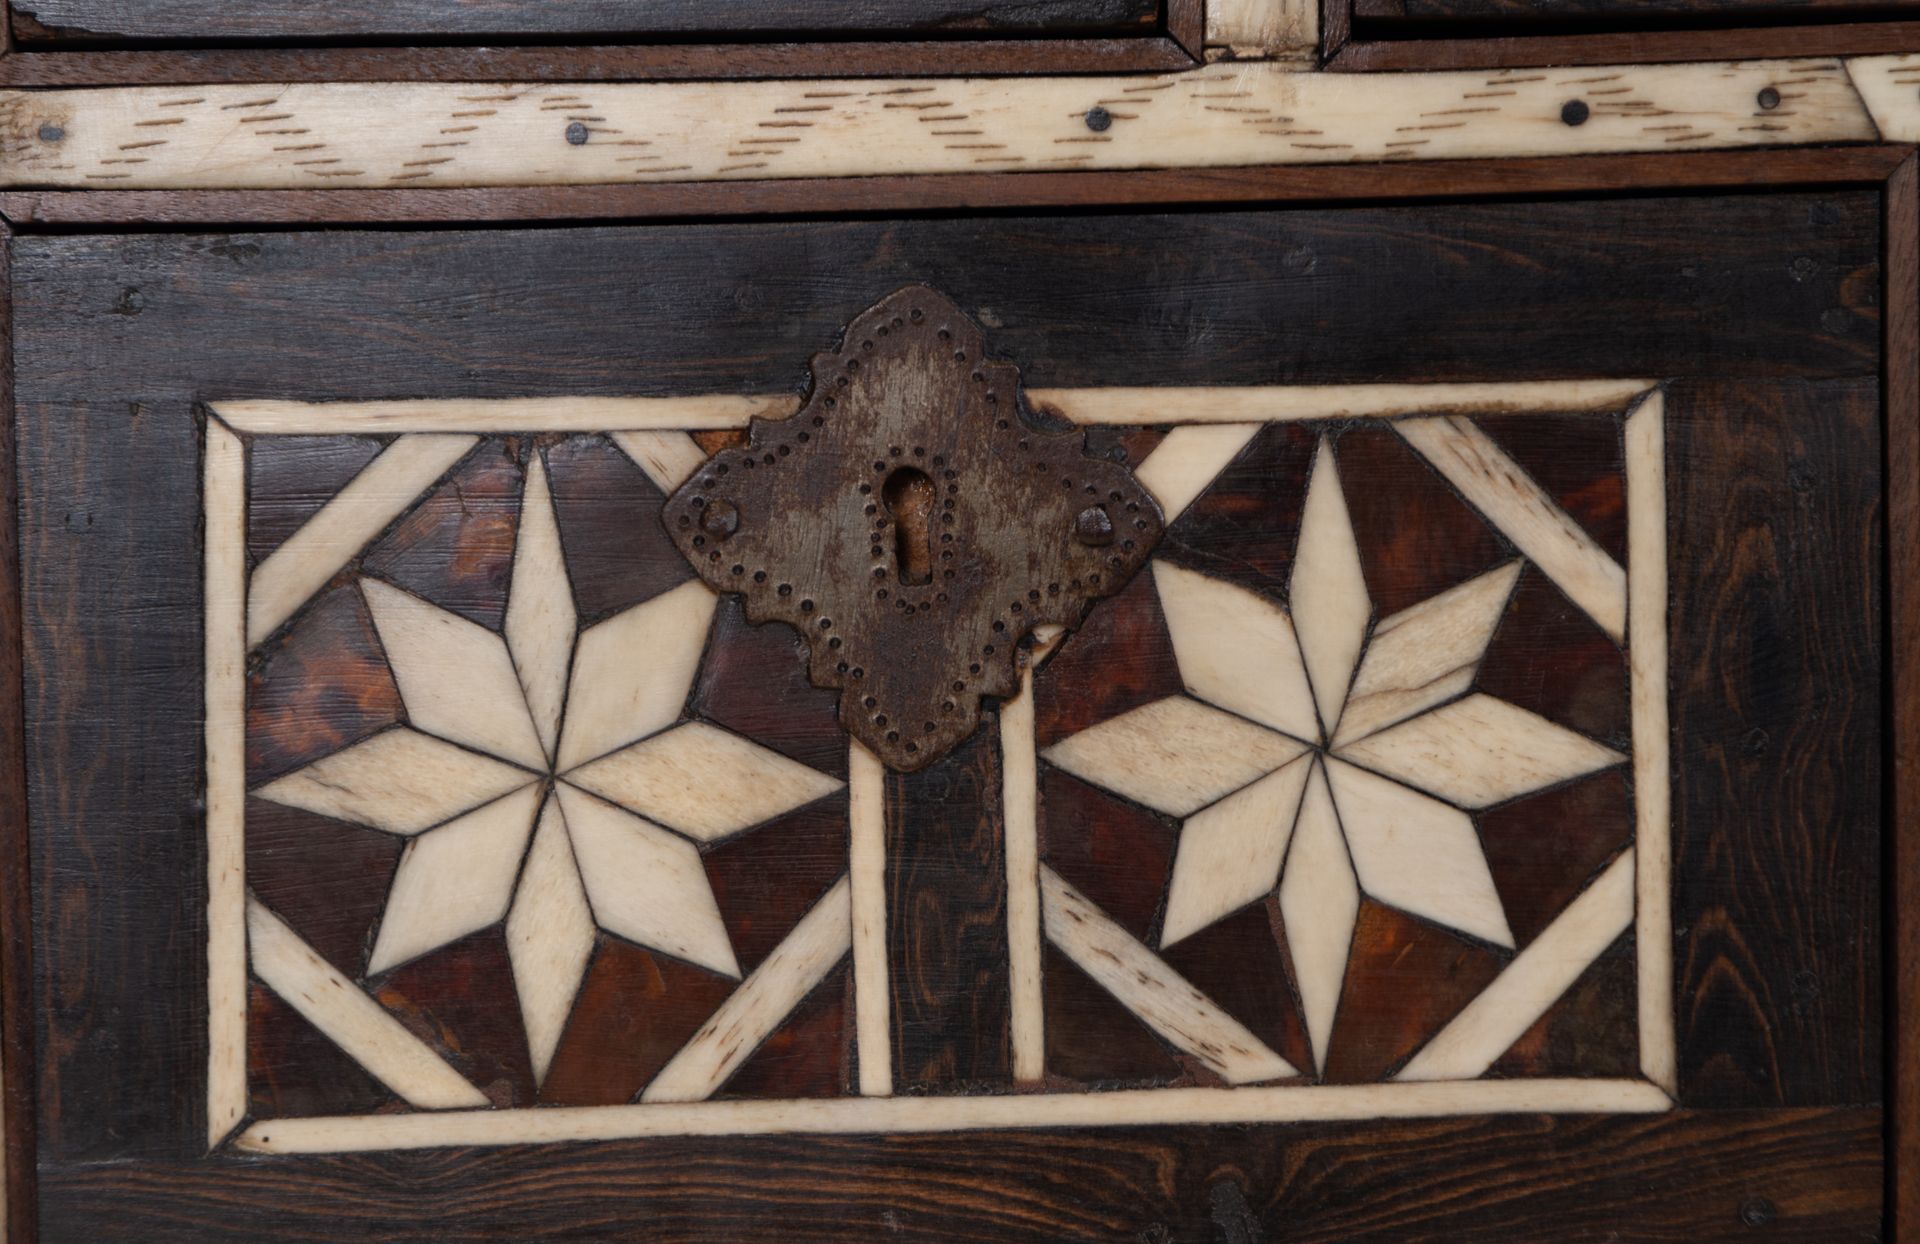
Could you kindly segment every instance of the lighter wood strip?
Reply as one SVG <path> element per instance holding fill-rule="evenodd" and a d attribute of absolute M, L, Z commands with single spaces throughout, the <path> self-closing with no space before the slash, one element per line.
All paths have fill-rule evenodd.
<path fill-rule="evenodd" d="M 1565 380 L 1561 381 L 1412 384 L 1091 387 L 1030 389 L 1026 396 L 1037 408 L 1082 425 L 1215 425 L 1469 413 L 1571 413 L 1617 411 L 1654 385 L 1649 380 Z M 603 432 L 745 429 L 753 417 L 786 418 L 799 408 L 799 397 L 779 395 L 697 395 L 674 397 L 553 397 L 355 402 L 232 400 L 213 403 L 212 410 L 236 429 L 252 434 L 372 434 L 429 432 Z M 1182 436 L 1178 428 L 1147 458 L 1149 463 L 1169 446 L 1220 444 L 1237 433 Z M 1157 469 L 1171 471 L 1182 450 Z"/>
<path fill-rule="evenodd" d="M 707 454 L 692 437 L 681 431 L 629 430 L 612 432 L 611 438 L 648 476 L 663 493 L 671 494 L 707 460 Z"/>
<path fill-rule="evenodd" d="M 1625 640 L 1626 572 L 1511 459 L 1474 422 L 1459 416 L 1401 420 L 1393 425 L 1403 438 L 1435 467 L 1494 525 L 1498 528 L 1617 643 Z"/>
<path fill-rule="evenodd" d="M 1048 940 L 1144 1023 L 1179 1049 L 1194 1056 L 1230 1084 L 1245 1084 L 1299 1074 L 1292 1066 L 1123 929 L 1052 870 L 1043 866 L 1040 871 L 1044 924 Z"/>
<path fill-rule="evenodd" d="M 1075 169 L 1187 168 L 1684 150 L 1875 139 L 1877 132 L 1839 59 L 1384 74 L 1300 74 L 1278 64 L 1245 62 L 1162 76 L 575 84 L 355 83 L 195 87 L 191 105 L 172 86 L 0 94 L 0 183 L 16 186 L 129 189 L 551 185 Z M 1590 105 L 1582 124 L 1565 124 L 1561 108 L 1573 98 Z M 1787 107 L 1763 110 L 1756 95 L 1775 86 Z M 1107 113 L 1104 129 L 1087 124 L 1094 107 Z"/>
<path fill-rule="evenodd" d="M 346 1116 L 257 1122 L 237 1139 L 238 1148 L 259 1153 L 333 1153 L 363 1150 L 607 1140 L 652 1136 L 783 1134 L 933 1133 L 974 1129 L 1348 1121 L 1516 1113 L 1656 1113 L 1673 1108 L 1668 1096 L 1644 1081 L 1619 1079 L 1517 1079 L 1450 1083 L 1154 1089 L 1076 1093 L 643 1104 L 611 1107 L 531 1108 L 420 1115 Z"/>
<path fill-rule="evenodd" d="M 1666 484 L 1663 393 L 1654 391 L 1627 417 L 1624 440 L 1628 514 L 1630 707 L 1635 798 L 1637 868 L 1635 928 L 1638 975 L 1639 1045 L 1642 1073 L 1670 1094 L 1678 1094 L 1673 981 L 1672 890 L 1668 701 L 1668 601 Z"/>
<path fill-rule="evenodd" d="M 693 395 L 666 397 L 550 397 L 475 399 L 418 399 L 360 402 L 306 402 L 275 400 L 237 400 L 212 403 L 213 412 L 243 433 L 280 435 L 421 433 L 444 432 L 619 432 L 720 430 L 746 427 L 753 417 L 785 418 L 799 408 L 799 398 L 791 396 Z"/>
<path fill-rule="evenodd" d="M 1635 852 L 1630 849 L 1619 857 L 1502 971 L 1496 979 L 1414 1056 L 1396 1078 L 1402 1081 L 1465 1080 L 1483 1075 L 1633 922 L 1636 878 Z"/>
<path fill-rule="evenodd" d="M 1022 667 L 1020 693 L 1002 704 L 1000 719 L 1002 778 L 1003 837 L 1007 880 L 1007 916 L 1010 980 L 1010 1029 L 1014 1079 L 1021 1083 L 1037 1083 L 1044 1077 L 1044 1014 L 1042 984 L 1042 940 L 1039 884 L 1038 787 L 1032 661 Z"/>
<path fill-rule="evenodd" d="M 241 1121 L 248 1107 L 246 1028 L 248 1006 L 245 867 L 246 537 L 246 455 L 242 440 L 216 419 L 206 423 L 204 478 L 205 719 L 208 916 L 208 1145 L 216 1148 Z"/>
<path fill-rule="evenodd" d="M 885 770 L 878 758 L 857 741 L 850 741 L 848 786 L 850 827 L 849 872 L 859 1093 L 869 1097 L 886 1097 L 892 1094 L 890 1021 L 885 876 Z"/>
<path fill-rule="evenodd" d="M 1313 58 L 1320 42 L 1320 13 L 1318 0 L 1207 0 L 1204 43 L 1210 48 L 1226 48 L 1238 56 L 1305 61 Z"/>
<path fill-rule="evenodd" d="M 640 1100 L 647 1103 L 703 1101 L 717 1091 L 847 954 L 851 944 L 850 880 L 843 875 L 648 1085 Z"/>
<path fill-rule="evenodd" d="M 271 989 L 379 1081 L 410 1104 L 423 1109 L 477 1108 L 488 1105 L 488 1099 L 387 1011 L 319 955 L 263 903 L 249 894 L 245 903 L 253 972 Z"/>
<path fill-rule="evenodd" d="M 479 440 L 473 435 L 405 436 L 390 445 L 255 569 L 248 598 L 247 641 L 250 648 L 265 639 Z"/>

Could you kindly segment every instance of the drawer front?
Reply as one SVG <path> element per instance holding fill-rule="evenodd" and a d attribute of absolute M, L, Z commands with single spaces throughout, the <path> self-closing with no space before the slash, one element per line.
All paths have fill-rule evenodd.
<path fill-rule="evenodd" d="M 1882 853 L 1888 813 L 1889 424 L 1912 359 L 1882 346 L 1889 315 L 1910 313 L 1912 246 L 1886 231 L 1898 196 L 1853 174 L 1726 194 L 1679 189 L 1408 202 L 513 228 L 24 233 L 11 243 L 33 992 L 31 1089 L 42 1239 L 443 1239 L 616 1236 L 648 1223 L 660 1238 L 1160 1239 L 1543 1238 L 1548 1230 L 1722 1240 L 1774 1223 L 1805 1239 L 1876 1231 L 1883 1187 Z"/>

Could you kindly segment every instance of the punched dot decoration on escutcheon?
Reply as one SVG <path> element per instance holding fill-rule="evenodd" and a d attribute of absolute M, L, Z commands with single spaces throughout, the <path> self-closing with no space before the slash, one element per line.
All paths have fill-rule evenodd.
<path fill-rule="evenodd" d="M 746 446 L 719 452 L 669 499 L 662 518 L 677 545 L 710 587 L 742 595 L 749 622 L 787 622 L 807 640 L 810 681 L 841 692 L 839 718 L 844 728 L 896 771 L 921 769 L 970 736 L 979 724 L 982 698 L 1015 694 L 1020 640 L 1038 626 L 1076 627 L 1094 601 L 1118 592 L 1145 563 L 1164 530 L 1160 506 L 1126 466 L 1087 456 L 1082 431 L 1043 431 L 1024 407 L 1017 367 L 987 360 L 981 330 L 947 298 L 929 287 L 911 285 L 886 297 L 848 326 L 841 348 L 812 358 L 812 391 L 798 413 L 783 420 L 754 419 Z"/>

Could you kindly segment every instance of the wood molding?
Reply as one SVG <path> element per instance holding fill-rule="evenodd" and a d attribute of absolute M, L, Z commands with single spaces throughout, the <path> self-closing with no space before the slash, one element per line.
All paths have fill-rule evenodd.
<path fill-rule="evenodd" d="M 32 987 L 32 874 L 29 842 L 23 670 L 24 624 L 20 554 L 18 474 L 16 468 L 13 346 L 12 230 L 0 228 L 0 1071 L 4 1071 L 0 1092 L 0 1240 L 26 1244 L 36 1238 L 37 1107 L 34 1075 L 22 1071 L 34 1067 L 34 991 Z"/>
<path fill-rule="evenodd" d="M 1838 59 L 1404 75 L 1379 78 L 1297 73 L 1275 65 L 1229 65 L 1155 78 L 972 79 L 880 84 L 856 81 L 582 85 L 333 84 L 260 88 L 221 86 L 0 94 L 0 185 L 77 189 L 406 188 L 676 182 L 979 172 L 1201 168 L 1595 154 L 1876 141 L 1879 134 Z"/>
<path fill-rule="evenodd" d="M 171 49 L 148 51 L 17 51 L 0 58 L 0 85 L 15 87 L 68 87 L 182 84 L 389 81 L 645 81 L 926 76 L 959 72 L 1004 75 L 1173 71 L 1194 66 L 1197 59 L 1169 35 L 1129 38 L 873 41 L 522 47 Z"/>
<path fill-rule="evenodd" d="M 162 227 L 298 228 L 318 223 L 413 224 L 753 217 L 767 215 L 861 215 L 897 211 L 1352 201 L 1616 192 L 1647 188 L 1682 190 L 1800 184 L 1881 184 L 1912 149 L 1894 144 L 1718 152 L 1657 153 L 1453 162 L 1043 174 L 1009 177 L 988 173 L 741 182 L 439 190 L 99 191 L 0 191 L 0 214 L 18 230 Z"/>
<path fill-rule="evenodd" d="M 1892 743 L 1892 791 L 1889 852 L 1888 953 L 1893 984 L 1887 1010 L 1892 1084 L 1889 1123 L 1890 1218 L 1894 1244 L 1920 1243 L 1920 1196 L 1910 1175 L 1920 1169 L 1920 1009 L 1920 559 L 1912 554 L 1920 545 L 1920 157 L 1910 156 L 1889 179 L 1886 200 L 1885 396 L 1890 566 L 1889 598 Z"/>
<path fill-rule="evenodd" d="M 1697 59 L 1704 45 L 1726 59 L 1863 55 L 1905 51 L 1920 46 L 1920 21 L 1888 21 L 1830 25 L 1746 28 L 1708 32 L 1670 31 L 1568 35 L 1514 35 L 1480 38 L 1362 39 L 1327 46 L 1326 70 L 1351 73 L 1599 65 L 1622 63 L 1681 63 Z"/>

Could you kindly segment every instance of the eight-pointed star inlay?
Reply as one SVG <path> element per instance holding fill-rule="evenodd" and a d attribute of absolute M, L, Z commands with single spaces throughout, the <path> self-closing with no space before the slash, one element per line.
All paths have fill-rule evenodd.
<path fill-rule="evenodd" d="M 256 796 L 410 838 L 389 893 L 366 971 L 375 975 L 505 919 L 511 964 L 537 1080 L 545 1077 L 600 929 L 734 978 L 741 973 L 700 858 L 699 846 L 753 827 L 840 788 L 840 781 L 708 723 L 680 720 L 707 638 L 716 598 L 703 583 L 691 581 L 581 630 L 542 459 L 536 451 L 529 459 L 503 636 L 375 578 L 359 581 L 409 720 L 257 788 Z"/>
<path fill-rule="evenodd" d="M 1285 608 L 1249 591 L 1161 560 L 1153 569 L 1186 696 L 1169 696 L 1084 730 L 1049 748 L 1045 758 L 1070 773 L 1184 821 L 1161 930 L 1161 945 L 1173 945 L 1277 889 L 1316 1063 L 1323 1068 L 1362 895 L 1505 948 L 1515 944 L 1470 813 L 1624 761 L 1613 749 L 1470 687 L 1522 567 L 1516 560 L 1375 623 L 1330 439 L 1321 438 L 1308 486 Z"/>

